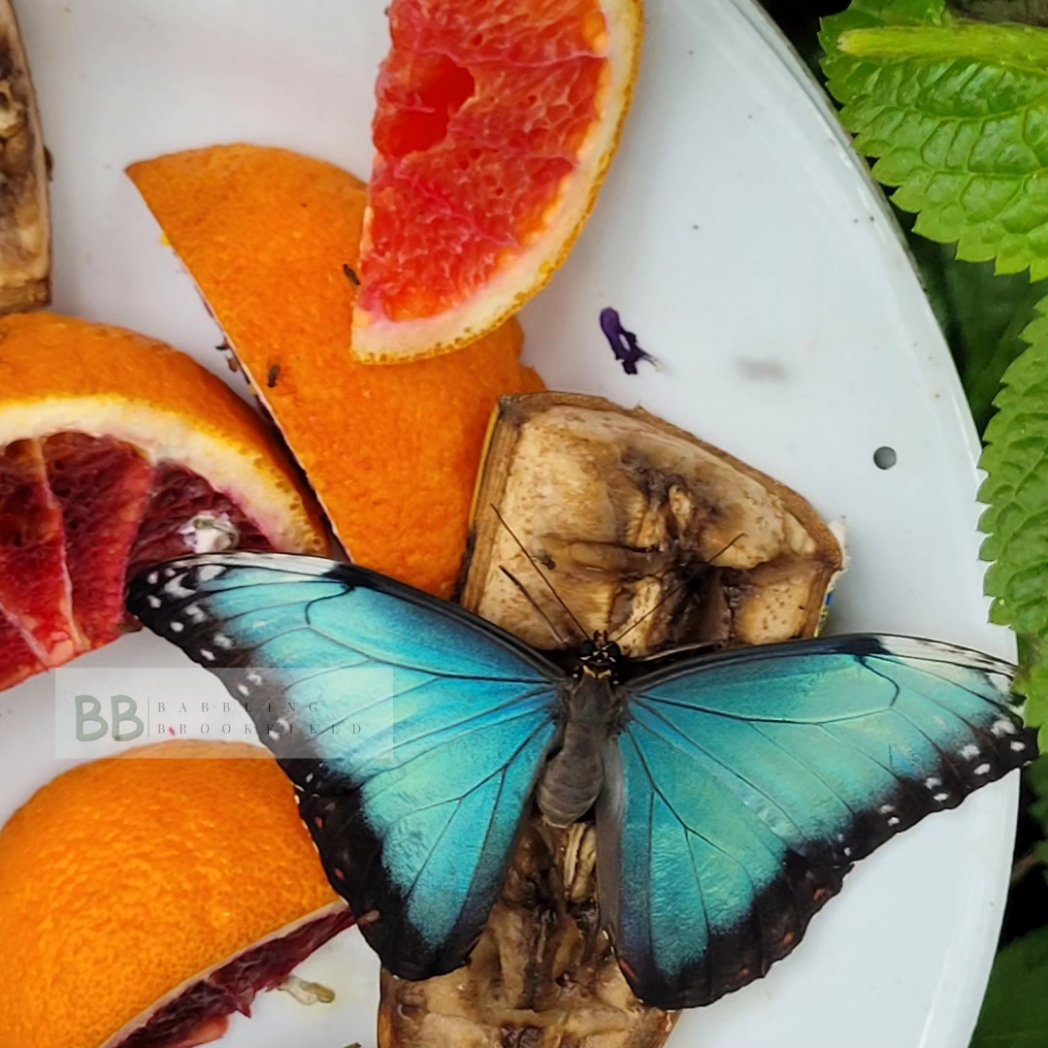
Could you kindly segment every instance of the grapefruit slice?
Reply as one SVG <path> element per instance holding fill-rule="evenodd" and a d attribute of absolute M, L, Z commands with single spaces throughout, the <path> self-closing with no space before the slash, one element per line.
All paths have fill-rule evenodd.
<path fill-rule="evenodd" d="M 41 313 L 0 318 L 0 688 L 114 639 L 130 626 L 123 606 L 126 578 L 149 563 L 209 548 L 271 549 L 320 553 L 327 547 L 319 514 L 262 419 L 211 374 L 184 355 L 129 331 Z"/>
<path fill-rule="evenodd" d="M 307 475 L 341 541 L 353 560 L 443 597 L 451 595 L 466 548 L 471 498 L 489 419 L 500 395 L 543 388 L 537 374 L 519 364 L 522 336 L 519 325 L 511 320 L 458 354 L 382 369 L 353 362 L 345 351 L 355 294 L 355 268 L 366 190 L 355 177 L 330 164 L 280 149 L 233 145 L 169 155 L 133 165 L 128 172 L 201 291 L 237 357 Z"/>
<path fill-rule="evenodd" d="M 352 917 L 330 887 L 298 812 L 290 782 L 265 750 L 247 744 L 174 741 L 140 748 L 66 772 L 31 798 L 0 832 L 0 938 L 5 944 L 5 969 L 0 991 L 5 1043 L 23 1048 L 177 1048 L 218 1040 L 233 1012 L 248 1014 L 256 993 L 280 985 L 299 962 L 352 922 Z"/>
<path fill-rule="evenodd" d="M 392 47 L 379 73 L 373 134 L 376 151 L 361 249 L 361 289 L 353 319 L 353 354 L 364 361 L 390 362 L 445 353 L 476 339 L 509 317 L 548 282 L 571 248 L 592 209 L 620 136 L 637 73 L 642 37 L 642 0 L 393 0 L 389 7 Z"/>

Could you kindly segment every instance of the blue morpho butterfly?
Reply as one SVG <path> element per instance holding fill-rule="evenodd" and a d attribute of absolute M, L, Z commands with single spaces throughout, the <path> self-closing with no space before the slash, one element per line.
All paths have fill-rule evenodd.
<path fill-rule="evenodd" d="M 754 980 L 795 947 L 814 913 L 839 890 L 850 865 L 931 812 L 954 807 L 969 793 L 1020 766 L 1036 752 L 1032 734 L 1021 726 L 1010 701 L 1011 666 L 976 652 L 922 639 L 856 635 L 633 663 L 603 634 L 579 648 L 567 668 L 460 608 L 358 567 L 314 558 L 246 553 L 185 558 L 136 578 L 128 606 L 145 624 L 221 676 L 297 788 L 300 809 L 334 887 L 362 919 L 362 933 L 391 972 L 412 980 L 445 973 L 465 964 L 494 904 L 520 828 L 534 801 L 550 823 L 567 825 L 596 807 L 599 904 L 623 971 L 639 998 L 664 1009 L 703 1005 Z"/>

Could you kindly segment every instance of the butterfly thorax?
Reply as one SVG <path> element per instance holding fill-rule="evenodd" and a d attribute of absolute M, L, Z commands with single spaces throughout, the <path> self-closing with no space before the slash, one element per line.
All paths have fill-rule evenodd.
<path fill-rule="evenodd" d="M 604 745 L 618 717 L 614 686 L 622 656 L 618 645 L 608 640 L 606 634 L 599 634 L 580 647 L 572 682 L 564 694 L 564 721 L 559 746 L 544 768 L 537 790 L 537 803 L 542 814 L 553 827 L 566 827 L 582 818 L 594 804 L 603 784 L 604 777 L 603 756 Z"/>

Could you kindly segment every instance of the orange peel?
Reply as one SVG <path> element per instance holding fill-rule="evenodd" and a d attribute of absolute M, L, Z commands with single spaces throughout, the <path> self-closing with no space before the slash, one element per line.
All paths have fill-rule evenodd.
<path fill-rule="evenodd" d="M 394 367 L 377 368 L 353 362 L 346 351 L 356 289 L 357 251 L 366 199 L 363 183 L 334 165 L 281 149 L 232 144 L 170 155 L 132 165 L 127 171 L 198 286 L 240 362 L 304 470 L 337 535 L 353 560 L 443 597 L 451 596 L 465 552 L 471 497 L 491 414 L 501 394 L 542 389 L 538 375 L 518 363 L 523 333 L 513 320 L 456 354 Z"/>

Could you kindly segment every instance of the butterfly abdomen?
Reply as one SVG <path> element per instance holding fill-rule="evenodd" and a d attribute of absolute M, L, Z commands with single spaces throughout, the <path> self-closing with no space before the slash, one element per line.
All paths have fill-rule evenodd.
<path fill-rule="evenodd" d="M 603 784 L 604 772 L 602 752 L 608 735 L 614 701 L 610 686 L 606 680 L 584 676 L 566 698 L 566 716 L 560 748 L 549 760 L 540 779 L 536 797 L 539 808 L 546 821 L 555 827 L 567 827 L 580 820 L 594 804 Z"/>

